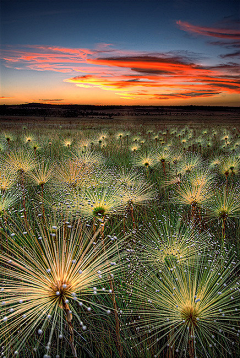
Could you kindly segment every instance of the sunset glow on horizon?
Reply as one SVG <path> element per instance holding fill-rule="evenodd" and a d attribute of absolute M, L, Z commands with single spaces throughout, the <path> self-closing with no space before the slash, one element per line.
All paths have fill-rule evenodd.
<path fill-rule="evenodd" d="M 201 3 L 178 0 L 163 5 L 155 1 L 136 1 L 136 9 L 128 0 L 118 4 L 113 2 L 79 1 L 42 2 L 42 11 L 38 10 L 38 5 L 28 1 L 2 1 L 1 82 L 0 104 L 16 104 L 32 102 L 38 102 L 58 104 L 147 105 L 208 105 L 239 106 L 240 100 L 239 60 L 240 54 L 240 36 L 239 5 L 237 1 L 207 2 Z M 82 14 L 79 22 L 77 14 Z M 215 7 L 217 11 L 209 11 Z"/>

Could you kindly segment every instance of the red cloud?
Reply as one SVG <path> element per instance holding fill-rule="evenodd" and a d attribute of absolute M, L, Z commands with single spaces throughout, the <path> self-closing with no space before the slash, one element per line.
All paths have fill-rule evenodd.
<path fill-rule="evenodd" d="M 125 53 L 122 51 L 109 49 L 108 46 L 102 46 L 96 50 L 84 49 L 77 49 L 48 46 L 25 46 L 25 48 L 17 50 L 9 47 L 4 50 L 2 57 L 5 61 L 5 65 L 17 69 L 28 69 L 40 71 L 45 71 L 47 70 L 66 73 L 73 72 L 76 74 L 80 72 L 85 75 L 76 76 L 66 79 L 65 81 L 84 88 L 97 88 L 114 91 L 118 95 L 124 98 L 140 98 L 143 96 L 153 99 L 204 97 L 215 96 L 221 93 L 239 93 L 240 89 L 239 74 L 239 66 L 235 63 L 230 63 L 213 66 L 204 66 L 199 64 L 184 52 L 182 56 L 180 52 L 176 53 L 140 54 L 129 51 Z"/>
<path fill-rule="evenodd" d="M 114 91 L 122 96 L 132 96 L 136 97 L 144 95 L 153 98 L 152 95 L 153 89 L 159 89 L 163 88 L 167 89 L 171 88 L 176 90 L 176 98 L 203 97 L 215 96 L 222 92 L 235 93 L 239 93 L 240 89 L 240 83 L 237 76 L 235 79 L 224 76 L 216 77 L 216 73 L 210 69 L 204 69 L 204 72 L 198 75 L 196 72 L 195 76 L 189 75 L 181 72 L 172 76 L 151 76 L 147 75 L 121 76 L 117 77 L 111 76 L 92 76 L 90 75 L 73 77 L 64 81 L 74 83 L 79 87 L 90 88 L 96 87 L 101 89 Z M 162 98 L 166 99 L 166 97 L 172 98 L 174 92 L 171 94 L 163 93 L 165 94 L 155 95 L 155 98 Z M 144 93 L 140 94 L 141 89 Z M 182 89 L 181 93 L 178 89 Z"/>
<path fill-rule="evenodd" d="M 154 74 L 172 74 L 176 73 L 180 71 L 184 71 L 194 69 L 194 71 L 198 70 L 198 66 L 194 64 L 186 63 L 183 60 L 176 57 L 158 56 L 149 56 L 143 55 L 141 56 L 129 56 L 101 58 L 92 59 L 88 60 L 88 63 L 99 65 L 114 66 L 118 67 L 129 68 L 134 71 L 139 72 Z"/>
<path fill-rule="evenodd" d="M 240 39 L 240 32 L 239 30 L 235 30 L 220 28 L 213 28 L 198 26 L 193 25 L 187 22 L 183 22 L 179 20 L 179 21 L 176 22 L 182 30 L 186 31 L 191 32 L 197 33 L 201 35 L 213 37 L 235 40 Z"/>

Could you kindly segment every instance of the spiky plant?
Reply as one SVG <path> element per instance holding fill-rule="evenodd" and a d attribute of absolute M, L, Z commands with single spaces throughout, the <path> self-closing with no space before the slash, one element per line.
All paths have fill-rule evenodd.
<path fill-rule="evenodd" d="M 200 169 L 193 172 L 185 176 L 182 181 L 180 181 L 179 185 L 175 187 L 175 194 L 173 195 L 172 202 L 175 203 L 185 205 L 191 208 L 191 217 L 194 218 L 196 213 L 198 209 L 206 205 L 212 196 L 213 194 L 213 179 L 214 177 L 212 173 L 206 170 Z"/>
<path fill-rule="evenodd" d="M 78 142 L 77 146 L 80 150 L 84 152 L 88 149 L 89 149 L 91 144 L 91 140 L 87 138 L 83 138 Z"/>
<path fill-rule="evenodd" d="M 178 171 L 179 163 L 180 163 L 183 156 L 182 150 L 174 148 L 170 153 L 169 162 L 169 168 L 170 168 L 167 178 L 166 175 L 163 182 L 162 180 L 162 187 L 165 187 L 171 185 L 177 184 L 179 185 L 181 181 L 182 177 L 184 177 L 184 173 L 183 175 Z"/>
<path fill-rule="evenodd" d="M 103 141 L 106 140 L 107 136 L 108 138 L 108 133 L 103 131 L 98 135 L 98 140 L 101 141 L 99 140 Z"/>
<path fill-rule="evenodd" d="M 128 205 L 139 206 L 148 204 L 150 201 L 156 198 L 156 192 L 153 186 L 145 181 L 139 179 L 130 185 L 123 187 L 122 195 L 122 199 L 123 205 L 128 206 Z"/>
<path fill-rule="evenodd" d="M 117 180 L 120 185 L 124 187 L 129 187 L 135 184 L 139 180 L 143 180 L 143 175 L 135 170 L 134 169 L 120 168 L 120 172 L 117 175 Z"/>
<path fill-rule="evenodd" d="M 61 162 L 57 165 L 56 170 L 57 175 L 55 177 L 55 181 L 56 185 L 74 187 L 80 187 L 84 185 L 84 183 L 89 183 L 90 168 L 84 163 L 80 162 L 77 160 L 68 159 L 66 160 Z"/>
<path fill-rule="evenodd" d="M 189 262 L 189 258 L 194 256 L 206 246 L 206 236 L 210 240 L 211 236 L 205 232 L 200 233 L 197 229 L 183 223 L 181 217 L 177 212 L 173 212 L 170 216 L 166 217 L 165 215 L 160 216 L 157 223 L 152 223 L 152 225 L 137 233 L 138 241 L 141 248 L 138 253 L 138 256 L 141 257 L 141 261 L 150 265 L 152 269 L 157 272 L 168 265 L 170 270 L 177 264 L 182 264 Z"/>
<path fill-rule="evenodd" d="M 19 198 L 16 190 L 12 190 L 4 191 L 0 190 L 0 218 L 2 218 L 6 220 L 6 214 L 7 214 L 9 209 L 11 209 L 15 205 Z"/>
<path fill-rule="evenodd" d="M 0 338 L 1 346 L 4 346 L 4 356 L 10 357 L 14 354 L 24 354 L 26 346 L 41 352 L 41 346 L 45 345 L 46 353 L 45 358 L 57 350 L 53 335 L 57 335 L 57 341 L 64 340 L 70 344 L 73 357 L 77 357 L 79 350 L 74 341 L 81 346 L 83 342 L 82 335 L 74 337 L 74 326 L 78 326 L 81 331 L 87 329 L 84 322 L 85 318 L 91 310 L 100 310 L 104 314 L 107 308 L 99 302 L 97 297 L 99 292 L 113 293 L 108 285 L 109 280 L 117 270 L 117 261 L 121 260 L 121 255 L 118 244 L 106 238 L 103 246 L 101 240 L 97 239 L 99 232 L 98 230 L 93 237 L 78 223 L 71 226 L 68 222 L 62 225 L 58 224 L 53 225 L 49 222 L 48 224 L 39 223 L 36 227 L 32 227 L 28 234 L 21 231 L 21 226 L 13 224 L 8 231 L 2 232 L 6 239 L 2 241 L 2 249 L 0 255 L 0 279 L 1 283 L 0 296 L 1 307 L 0 318 Z M 109 287 L 110 291 L 101 290 L 102 285 Z"/>
<path fill-rule="evenodd" d="M 209 167 L 210 168 L 216 171 L 219 171 L 220 166 L 222 162 L 222 157 L 219 155 L 210 160 Z"/>
<path fill-rule="evenodd" d="M 127 212 L 130 212 L 131 218 L 132 220 L 134 230 L 136 226 L 134 211 L 139 207 L 144 206 L 146 206 L 151 201 L 156 198 L 156 192 L 152 185 L 151 185 L 143 180 L 136 180 L 134 184 L 122 186 L 122 191 L 121 195 L 122 199 L 122 202 Z"/>
<path fill-rule="evenodd" d="M 158 146 L 159 136 L 158 134 L 154 134 L 152 137 L 152 140 L 156 141 L 155 142 L 155 146 L 157 147 Z"/>
<path fill-rule="evenodd" d="M 136 152 L 139 150 L 140 146 L 137 144 L 133 144 L 133 145 L 129 147 L 131 148 L 129 148 L 131 152 L 135 153 Z"/>
<path fill-rule="evenodd" d="M 29 144 L 29 143 L 34 141 L 34 136 L 30 134 L 26 135 L 24 137 L 24 142 L 25 144 Z"/>
<path fill-rule="evenodd" d="M 124 209 L 123 201 L 120 196 L 121 192 L 120 188 L 116 186 L 114 187 L 110 185 L 105 187 L 99 187 L 88 189 L 84 189 L 80 194 L 76 193 L 72 193 L 69 197 L 68 204 L 69 202 L 69 210 L 72 212 L 77 212 L 84 217 L 93 218 L 98 218 L 102 220 L 104 219 L 106 215 L 108 216 L 121 213 Z"/>
<path fill-rule="evenodd" d="M 170 159 L 170 152 L 169 148 L 168 150 L 161 149 L 156 152 L 156 163 L 160 163 L 163 169 L 164 173 L 165 176 L 166 174 L 166 165 Z"/>
<path fill-rule="evenodd" d="M 7 154 L 5 161 L 6 165 L 10 166 L 9 167 L 9 170 L 16 174 L 25 175 L 28 173 L 32 170 L 33 170 L 36 164 L 35 158 L 33 156 L 31 152 L 24 148 L 20 148 Z"/>
<path fill-rule="evenodd" d="M 65 138 L 63 142 L 63 145 L 68 148 L 70 148 L 73 142 L 73 139 L 71 138 Z"/>
<path fill-rule="evenodd" d="M 79 151 L 73 153 L 73 158 L 80 164 L 86 165 L 87 167 L 91 167 L 95 165 L 100 165 L 104 163 L 105 161 L 105 159 L 101 153 L 96 152 L 88 150 L 84 151 L 79 150 Z"/>
<path fill-rule="evenodd" d="M 226 178 L 228 178 L 239 174 L 240 166 L 240 159 L 235 156 L 236 155 L 232 155 L 227 157 L 222 157 L 222 161 L 220 167 L 220 174 L 224 174 Z"/>
<path fill-rule="evenodd" d="M 239 149 L 240 145 L 240 140 L 239 140 L 235 141 L 235 143 L 233 145 L 233 150 L 235 150 Z"/>
<path fill-rule="evenodd" d="M 225 142 L 226 144 L 228 140 L 229 141 L 231 138 L 231 136 L 229 132 L 227 131 L 226 130 L 224 134 L 221 138 L 221 140 Z"/>
<path fill-rule="evenodd" d="M 207 168 L 202 167 L 192 172 L 190 176 L 189 177 L 191 181 L 193 186 L 200 187 L 200 188 L 205 186 L 210 190 L 213 185 L 215 182 L 215 175 L 208 170 L 205 169 Z"/>
<path fill-rule="evenodd" d="M 162 187 L 174 186 L 177 185 L 179 186 L 181 181 L 181 177 L 177 175 L 175 175 L 171 172 L 170 176 L 169 174 L 169 179 L 166 179 L 166 180 L 162 182 Z"/>
<path fill-rule="evenodd" d="M 80 193 L 72 192 L 68 199 L 66 207 L 69 212 L 76 214 L 85 218 L 92 219 L 93 227 L 93 232 L 95 232 L 97 224 L 101 236 L 103 247 L 105 247 L 105 242 L 104 233 L 106 221 L 113 215 L 123 213 L 124 208 L 120 194 L 121 194 L 121 188 L 118 186 L 109 185 L 103 187 L 99 186 L 89 189 L 85 189 Z M 119 351 L 120 357 L 122 357 L 122 347 L 120 337 L 120 325 L 117 310 L 117 306 L 116 299 L 114 291 L 114 283 L 110 278 L 110 286 L 113 291 L 112 300 L 115 311 L 116 334 L 118 351 Z"/>
<path fill-rule="evenodd" d="M 169 351 L 176 353 L 178 357 L 207 357 L 205 358 L 234 356 L 235 347 L 239 342 L 239 331 L 240 307 L 239 280 L 236 275 L 239 270 L 239 263 L 232 258 L 225 260 L 224 264 L 216 254 L 199 253 L 192 263 L 192 257 L 183 266 L 176 263 L 173 270 L 169 270 L 167 265 L 158 278 L 147 266 L 145 272 L 137 281 L 134 286 L 130 285 L 131 299 L 130 309 L 126 310 L 126 314 L 131 313 L 136 318 L 129 325 L 131 330 L 135 327 L 137 345 L 136 349 L 146 340 L 149 350 L 154 349 L 154 357 L 161 357 Z"/>
<path fill-rule="evenodd" d="M 188 153 L 182 158 L 180 162 L 178 162 L 177 168 L 177 172 L 183 175 L 189 173 L 193 170 L 197 168 L 201 167 L 202 163 L 202 159 L 199 155 L 189 152 L 191 153 Z"/>
<path fill-rule="evenodd" d="M 124 131 L 122 131 L 117 133 L 116 132 L 115 136 L 120 145 L 121 149 L 123 145 L 124 134 Z"/>
<path fill-rule="evenodd" d="M 41 148 L 41 147 L 40 143 L 34 140 L 35 141 L 30 142 L 29 145 L 33 150 L 34 152 L 34 156 L 37 157 L 37 152 L 39 152 Z"/>
<path fill-rule="evenodd" d="M 32 183 L 41 188 L 41 194 L 42 212 L 44 217 L 45 217 L 44 198 L 44 188 L 46 184 L 52 180 L 53 180 L 55 168 L 52 162 L 44 161 L 40 162 L 39 162 L 33 171 L 29 173 L 29 178 L 31 179 Z"/>
<path fill-rule="evenodd" d="M 0 136 L 0 153 L 3 153 L 7 148 L 7 142 L 6 144 L 5 140 L 3 140 Z"/>
<path fill-rule="evenodd" d="M 154 151 L 150 151 L 146 153 L 141 153 L 133 158 L 133 165 L 140 167 L 144 167 L 147 169 L 154 166 L 156 163 L 156 155 Z"/>
<path fill-rule="evenodd" d="M 3 193 L 10 189 L 14 184 L 16 180 L 16 174 L 11 172 L 6 164 L 2 161 L 0 161 L 0 189 L 2 193 Z"/>
<path fill-rule="evenodd" d="M 131 138 L 133 143 L 134 141 L 135 143 L 140 142 L 141 138 L 141 136 L 140 135 L 136 135 Z"/>
<path fill-rule="evenodd" d="M 22 202 L 24 213 L 26 226 L 28 226 L 28 223 L 26 209 L 26 195 L 25 190 L 26 180 L 27 176 L 31 170 L 33 170 L 36 165 L 36 161 L 32 153 L 27 150 L 28 149 L 22 148 L 17 149 L 8 153 L 5 162 L 9 167 L 9 170 L 17 177 L 18 181 L 21 186 L 22 192 Z"/>
<path fill-rule="evenodd" d="M 34 183 L 35 185 L 42 186 L 42 187 L 53 178 L 55 170 L 54 164 L 45 160 L 43 160 L 37 164 L 33 171 L 29 173 L 29 176 Z"/>
<path fill-rule="evenodd" d="M 14 141 L 15 137 L 14 137 L 13 133 L 9 132 L 4 132 L 3 135 L 4 140 L 9 144 L 13 141 Z"/>
<path fill-rule="evenodd" d="M 215 219 L 220 221 L 222 225 L 222 239 L 225 239 L 225 234 L 226 224 L 233 218 L 239 219 L 240 215 L 240 196 L 239 183 L 230 186 L 229 188 L 224 187 L 217 187 L 214 194 L 211 198 L 207 205 L 207 215 L 210 219 L 214 220 Z"/>
<path fill-rule="evenodd" d="M 175 149 L 171 152 L 170 158 L 170 162 L 173 166 L 175 171 L 176 171 L 177 166 L 179 162 L 180 162 L 183 157 L 183 153 L 181 149 L 177 148 L 173 148 Z"/>

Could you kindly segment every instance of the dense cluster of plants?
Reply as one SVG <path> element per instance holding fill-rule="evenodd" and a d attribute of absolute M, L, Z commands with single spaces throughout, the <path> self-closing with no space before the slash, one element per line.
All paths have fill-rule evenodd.
<path fill-rule="evenodd" d="M 0 140 L 0 346 L 2 357 L 136 357 L 201 358 L 240 356 L 239 342 L 240 294 L 239 266 L 240 212 L 240 134 L 238 128 L 190 126 L 142 126 L 137 129 L 129 125 L 125 130 L 110 125 L 100 130 L 83 127 L 79 129 L 63 128 L 56 130 L 23 127 L 20 131 L 2 130 Z"/>

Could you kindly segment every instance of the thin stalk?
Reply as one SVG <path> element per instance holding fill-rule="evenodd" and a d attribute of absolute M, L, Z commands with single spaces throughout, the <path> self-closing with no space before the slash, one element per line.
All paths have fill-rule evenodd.
<path fill-rule="evenodd" d="M 164 173 L 165 177 L 166 176 L 166 172 L 165 161 L 163 158 L 161 161 Z"/>
<path fill-rule="evenodd" d="M 194 203 L 192 204 L 191 205 L 191 220 L 193 223 L 194 224 L 195 223 L 196 213 L 196 204 Z"/>
<path fill-rule="evenodd" d="M 23 202 L 22 201 L 23 206 L 24 218 L 27 230 L 29 228 L 28 219 L 27 221 L 26 205 L 25 189 L 24 184 L 24 174 L 22 170 L 21 173 L 21 186 L 22 188 Z"/>
<path fill-rule="evenodd" d="M 93 219 L 93 233 L 94 235 L 96 231 L 95 220 L 95 216 Z"/>
<path fill-rule="evenodd" d="M 133 229 L 136 229 L 135 218 L 134 219 L 133 205 L 134 204 L 130 203 L 130 211 L 133 224 Z"/>
<path fill-rule="evenodd" d="M 226 223 L 226 218 L 224 218 L 226 217 L 222 218 L 222 247 L 224 244 L 225 235 Z"/>
<path fill-rule="evenodd" d="M 76 349 L 74 345 L 74 333 L 73 326 L 71 320 L 72 322 L 72 314 L 70 310 L 69 306 L 63 299 L 63 308 L 66 315 L 66 321 L 68 325 L 69 333 L 69 340 L 72 352 L 74 358 L 77 358 L 77 354 Z"/>
<path fill-rule="evenodd" d="M 43 194 L 44 189 L 42 188 L 44 188 L 44 184 L 42 182 L 41 187 L 41 192 L 42 206 L 42 211 L 44 222 L 45 220 L 45 215 L 44 200 L 44 194 L 43 196 L 44 192 Z"/>
<path fill-rule="evenodd" d="M 123 357 L 123 348 L 121 343 L 120 332 L 120 324 L 118 314 L 118 308 L 116 300 L 116 298 L 114 290 L 114 282 L 112 276 L 111 278 L 111 274 L 109 274 L 109 280 L 110 286 L 112 293 L 112 300 L 114 309 L 114 313 L 116 326 L 116 333 L 117 343 L 117 347 L 120 357 Z M 105 252 L 104 235 L 105 219 L 103 216 L 102 223 L 100 224 L 101 229 L 100 231 L 103 247 Z"/>
<path fill-rule="evenodd" d="M 168 358 L 174 358 L 174 337 L 173 339 L 174 333 L 174 326 L 173 329 L 170 330 L 169 335 L 169 345 L 168 354 Z M 172 342 L 173 340 L 173 344 Z"/>
<path fill-rule="evenodd" d="M 194 339 L 191 337 L 189 337 L 189 358 L 195 358 L 195 354 L 194 343 Z"/>

